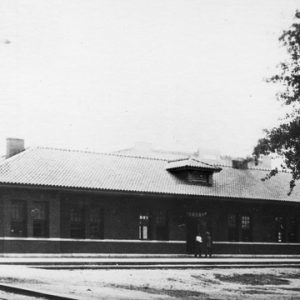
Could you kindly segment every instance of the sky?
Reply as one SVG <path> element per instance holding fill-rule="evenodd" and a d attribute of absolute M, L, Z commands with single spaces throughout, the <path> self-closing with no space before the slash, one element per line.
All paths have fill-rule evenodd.
<path fill-rule="evenodd" d="M 278 42 L 279 35 L 292 24 L 295 11 L 298 7 L 296 0 L 134 0 L 54 0 L 50 1 L 30 0 L 0 0 L 0 153 L 5 153 L 5 138 L 10 137 L 24 138 L 26 147 L 39 145 L 44 146 L 105 152 L 129 147 L 140 141 L 151 143 L 154 148 L 193 151 L 199 148 L 213 149 L 234 156 L 245 156 L 250 154 L 258 139 L 263 136 L 262 130 L 275 125 L 283 110 L 275 96 L 278 87 L 266 83 L 265 79 L 276 72 L 276 65 L 285 58 L 285 50 Z"/>

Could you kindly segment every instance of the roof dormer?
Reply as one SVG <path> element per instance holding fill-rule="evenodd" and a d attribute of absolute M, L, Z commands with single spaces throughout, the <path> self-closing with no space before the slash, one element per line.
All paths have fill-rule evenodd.
<path fill-rule="evenodd" d="M 216 172 L 220 172 L 222 169 L 219 167 L 202 162 L 192 157 L 188 157 L 190 158 L 186 158 L 178 160 L 168 161 L 168 166 L 167 164 L 166 170 L 167 170 L 179 178 L 189 183 L 194 184 L 206 185 L 211 186 L 213 183 L 213 174 Z"/>

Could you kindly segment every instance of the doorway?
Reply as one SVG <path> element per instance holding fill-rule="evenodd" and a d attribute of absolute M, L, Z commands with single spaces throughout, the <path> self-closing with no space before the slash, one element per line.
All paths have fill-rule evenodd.
<path fill-rule="evenodd" d="M 195 251 L 195 239 L 197 234 L 200 234 L 203 238 L 205 233 L 208 229 L 207 213 L 198 213 L 196 214 L 189 214 L 187 215 L 186 224 L 186 250 L 188 254 L 193 254 Z"/>

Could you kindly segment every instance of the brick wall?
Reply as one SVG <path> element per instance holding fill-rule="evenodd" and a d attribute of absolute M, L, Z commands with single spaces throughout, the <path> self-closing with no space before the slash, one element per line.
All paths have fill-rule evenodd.
<path fill-rule="evenodd" d="M 300 216 L 299 205 L 289 203 L 253 202 L 244 200 L 236 201 L 224 199 L 181 197 L 158 195 L 101 192 L 95 193 L 32 190 L 30 189 L 0 189 L 0 237 L 10 237 L 10 210 L 11 200 L 21 200 L 27 202 L 27 235 L 29 239 L 13 239 L 0 241 L 0 252 L 102 252 L 118 253 L 122 252 L 135 253 L 186 253 L 186 232 L 187 228 L 183 217 L 186 211 L 204 211 L 208 213 L 208 222 L 213 234 L 215 244 L 214 248 L 217 253 L 275 253 L 279 254 L 290 253 L 300 253 L 299 245 L 275 244 L 275 232 L 274 217 L 281 214 L 286 217 L 293 215 Z M 98 203 L 104 210 L 104 239 L 115 240 L 117 241 L 83 241 L 65 240 L 70 238 L 69 205 L 79 201 L 88 206 L 92 203 Z M 168 212 L 169 240 L 174 241 L 182 241 L 181 243 L 167 242 L 138 241 L 139 213 L 146 210 L 153 212 L 160 210 Z M 252 217 L 252 235 L 254 243 L 250 244 L 244 243 L 226 243 L 228 237 L 227 214 L 233 212 L 242 214 L 249 213 Z M 46 201 L 49 205 L 49 238 L 62 238 L 63 240 L 30 239 L 33 235 L 32 222 L 32 209 L 34 201 Z M 153 222 L 151 225 L 153 241 L 157 238 Z M 300 243 L 300 220 L 298 218 L 298 227 L 297 236 Z M 123 240 L 137 240 L 134 242 L 129 242 Z"/>

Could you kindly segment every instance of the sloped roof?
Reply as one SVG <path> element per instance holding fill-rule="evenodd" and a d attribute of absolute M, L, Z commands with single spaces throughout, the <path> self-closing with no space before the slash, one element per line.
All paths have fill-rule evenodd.
<path fill-rule="evenodd" d="M 144 149 L 140 149 L 139 147 L 130 147 L 132 148 L 123 149 L 116 151 L 113 152 L 113 153 L 122 155 L 149 158 L 159 159 L 172 160 L 177 160 L 184 159 L 188 157 L 193 155 L 193 152 L 173 151 L 164 150 L 148 148 Z"/>
<path fill-rule="evenodd" d="M 126 191 L 180 195 L 209 196 L 237 198 L 280 200 L 295 201 L 300 202 L 300 187 L 297 185 L 291 196 L 287 196 L 289 188 L 290 173 L 281 173 L 264 182 L 260 180 L 269 172 L 261 170 L 253 169 L 242 170 L 224 167 L 221 172 L 214 174 L 214 181 L 213 186 L 205 186 L 187 183 L 166 170 L 169 161 L 162 159 L 144 158 L 114 154 L 106 154 L 46 148 L 39 147 L 26 150 L 6 160 L 0 164 L 0 184 L 7 184 L 45 186 L 86 189 Z"/>
<path fill-rule="evenodd" d="M 192 157 L 189 157 L 187 158 L 171 161 L 168 161 L 168 164 L 166 168 L 168 170 L 174 170 L 190 168 L 197 169 L 205 170 L 213 172 L 217 172 L 221 171 L 221 168 L 215 166 L 198 160 Z"/>
<path fill-rule="evenodd" d="M 111 153 L 113 153 L 121 155 L 142 157 L 147 158 L 152 158 L 170 160 L 168 161 L 183 160 L 188 157 L 192 157 L 203 163 L 209 164 L 215 166 L 219 166 L 224 167 L 222 166 L 232 167 L 232 160 L 236 159 L 237 160 L 244 158 L 235 158 L 227 155 L 223 155 L 205 154 L 204 153 L 200 154 L 196 151 L 192 152 L 182 151 L 174 151 L 159 149 L 152 148 L 149 145 L 143 148 L 134 147 L 118 150 Z M 266 161 L 266 157 L 263 159 L 258 161 L 258 166 L 254 161 L 247 164 L 254 169 L 260 169 L 271 168 L 271 163 Z"/>

